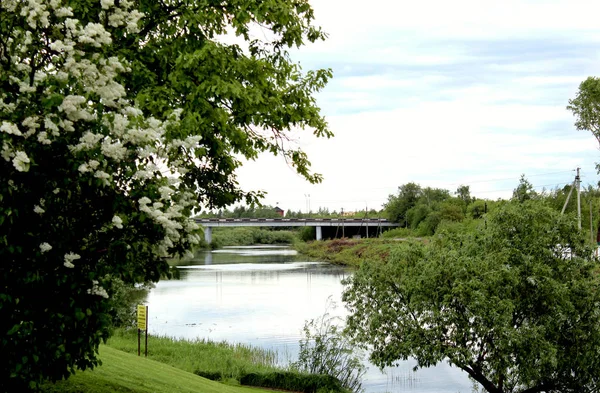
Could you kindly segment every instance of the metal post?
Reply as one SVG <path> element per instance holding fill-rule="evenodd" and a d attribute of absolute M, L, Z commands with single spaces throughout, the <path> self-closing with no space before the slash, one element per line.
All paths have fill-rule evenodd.
<path fill-rule="evenodd" d="M 140 353 L 141 341 L 140 339 L 141 331 L 138 327 L 137 331 L 138 329 L 138 356 L 140 356 Z"/>
<path fill-rule="evenodd" d="M 149 356 L 148 355 L 148 306 L 146 306 L 146 320 L 145 339 L 145 357 Z"/>
<path fill-rule="evenodd" d="M 593 220 L 592 205 L 592 201 L 591 198 L 589 202 L 590 218 L 590 231 L 591 243 L 594 244 L 594 240 L 593 225 Z"/>
<path fill-rule="evenodd" d="M 577 168 L 577 174 L 576 178 L 577 186 L 577 201 L 578 221 L 578 229 L 581 230 L 581 207 L 580 188 L 580 168 Z"/>

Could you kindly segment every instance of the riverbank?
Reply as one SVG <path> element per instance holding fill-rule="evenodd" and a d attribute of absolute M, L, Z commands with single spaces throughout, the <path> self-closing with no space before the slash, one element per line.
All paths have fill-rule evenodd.
<path fill-rule="evenodd" d="M 300 236 L 298 231 L 290 230 L 276 230 L 257 227 L 236 227 L 232 228 L 213 228 L 212 233 L 212 243 L 209 245 L 202 240 L 199 250 L 218 249 L 227 246 L 248 246 L 258 244 L 272 245 L 275 244 L 289 244 L 298 241 Z"/>
<path fill-rule="evenodd" d="M 273 352 L 245 345 L 201 340 L 184 340 L 154 336 L 148 336 L 148 358 L 137 356 L 137 331 L 118 329 L 106 344 L 100 346 L 99 356 L 103 364 L 94 369 L 76 373 L 67 380 L 46 384 L 41 388 L 41 393 L 107 393 L 117 392 L 140 393 L 202 392 L 213 393 L 263 393 L 270 392 L 267 387 L 280 390 L 303 391 L 308 387 L 320 388 L 325 386 L 328 392 L 346 393 L 337 380 L 325 376 L 304 374 L 283 369 L 275 365 L 276 357 Z M 246 385 L 264 386 L 266 389 L 251 387 Z"/>
<path fill-rule="evenodd" d="M 270 390 L 240 386 L 232 386 L 202 378 L 194 374 L 157 361 L 121 351 L 106 345 L 100 345 L 99 356 L 103 364 L 92 370 L 80 371 L 73 375 L 67 380 L 46 384 L 41 388 L 41 393 L 112 393 L 116 392 L 139 393 L 169 393 L 173 392 L 190 393 L 202 392 L 207 393 L 266 393 Z"/>
<path fill-rule="evenodd" d="M 358 267 L 364 260 L 386 260 L 393 248 L 397 246 L 400 240 L 394 239 L 371 238 L 367 239 L 347 239 L 337 239 L 321 241 L 303 242 L 297 242 L 293 246 L 298 252 L 311 258 L 336 264 Z"/>

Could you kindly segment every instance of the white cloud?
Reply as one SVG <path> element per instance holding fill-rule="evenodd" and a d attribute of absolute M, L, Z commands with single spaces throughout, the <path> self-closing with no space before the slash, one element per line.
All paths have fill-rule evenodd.
<path fill-rule="evenodd" d="M 409 181 L 454 190 L 459 184 L 470 184 L 475 196 L 493 198 L 510 196 L 522 172 L 536 185 L 571 183 L 575 167 L 582 167 L 585 182 L 597 183 L 594 165 L 598 158 L 597 141 L 588 133 L 574 131 L 572 114 L 564 108 L 575 94 L 579 83 L 597 69 L 600 38 L 596 17 L 600 10 L 600 4 L 585 1 L 565 2 L 518 1 L 496 2 L 466 1 L 446 2 L 438 1 L 420 2 L 375 0 L 366 4 L 362 1 L 316 0 L 314 4 L 317 20 L 330 35 L 328 41 L 294 51 L 293 56 L 306 68 L 333 67 L 335 77 L 317 99 L 336 137 L 323 141 L 299 132 L 297 142 L 307 152 L 316 172 L 324 173 L 325 181 L 319 185 L 310 185 L 295 174 L 280 158 L 263 157 L 239 171 L 241 185 L 248 189 L 265 189 L 269 194 L 265 202 L 296 210 L 305 209 L 310 195 L 313 211 L 320 205 L 333 209 L 357 210 L 367 206 L 378 208 L 398 186 Z"/>

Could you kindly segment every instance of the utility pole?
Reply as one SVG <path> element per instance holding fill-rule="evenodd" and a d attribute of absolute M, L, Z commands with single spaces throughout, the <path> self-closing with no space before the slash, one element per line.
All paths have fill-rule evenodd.
<path fill-rule="evenodd" d="M 592 200 L 591 197 L 589 202 L 590 218 L 590 231 L 591 243 L 594 244 L 594 240 L 593 225 L 593 221 L 592 204 Z"/>
<path fill-rule="evenodd" d="M 575 187 L 577 191 L 577 209 L 578 225 L 578 229 L 581 230 L 581 204 L 580 185 L 581 181 L 580 180 L 580 169 L 579 166 L 576 170 L 577 172 L 576 176 L 570 191 L 568 195 L 562 210 L 560 214 L 563 214 L 566 208 L 573 190 Z"/>
<path fill-rule="evenodd" d="M 577 173 L 575 181 L 576 181 L 577 187 L 577 201 L 578 221 L 578 229 L 581 230 L 581 204 L 580 185 L 581 181 L 580 180 L 580 169 L 579 166 L 577 169 Z"/>

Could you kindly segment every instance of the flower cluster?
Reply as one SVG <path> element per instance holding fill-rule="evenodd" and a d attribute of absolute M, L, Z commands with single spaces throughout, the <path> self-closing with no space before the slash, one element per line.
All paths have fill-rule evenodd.
<path fill-rule="evenodd" d="M 53 155 L 67 155 L 81 181 L 96 186 L 101 193 L 109 190 L 120 195 L 138 195 L 131 205 L 133 211 L 111 211 L 111 206 L 101 207 L 110 211 L 103 216 L 110 217 L 102 228 L 124 229 L 123 222 L 129 214 L 144 214 L 162 231 L 162 241 L 152 245 L 157 256 L 171 255 L 173 248 L 182 249 L 199 242 L 198 227 L 188 214 L 196 204 L 194 192 L 178 180 L 188 171 L 184 162 L 189 162 L 202 138 L 195 135 L 183 136 L 179 139 L 167 138 L 168 127 L 177 126 L 182 115 L 182 109 L 173 108 L 166 121 L 144 116 L 119 80 L 132 70 L 124 59 L 105 55 L 113 42 L 112 32 L 119 29 L 126 34 L 137 34 L 143 16 L 132 0 L 99 0 L 99 13 L 95 21 L 81 22 L 65 0 L 8 0 L 0 2 L 0 13 L 14 13 L 26 18 L 26 25 L 11 32 L 6 42 L 16 43 L 18 51 L 0 56 L 10 56 L 9 82 L 19 94 L 15 95 L 0 90 L 0 154 L 19 174 L 35 170 L 37 152 L 53 150 Z M 64 267 L 74 268 L 79 255 L 69 250 L 64 250 Z M 43 219 L 53 207 L 38 203 L 29 207 Z M 32 111 L 39 97 L 53 103 L 44 107 L 46 112 Z M 49 55 L 35 68 L 31 67 L 41 47 Z M 60 204 L 60 190 L 40 197 Z M 39 245 L 42 254 L 50 251 L 53 247 L 45 242 Z M 53 34 L 48 36 L 40 30 L 52 26 Z M 92 290 L 96 295 L 103 292 L 98 288 Z M 160 198 L 148 190 L 158 190 Z"/>
<path fill-rule="evenodd" d="M 97 280 L 93 280 L 92 283 L 92 288 L 87 290 L 88 294 L 100 296 L 107 299 L 109 298 L 109 296 L 107 292 L 103 287 L 99 286 L 99 282 Z"/>
<path fill-rule="evenodd" d="M 70 252 L 64 255 L 64 266 L 68 268 L 74 268 L 75 266 L 72 262 L 81 258 L 81 256 L 75 253 L 71 252 Z"/>

